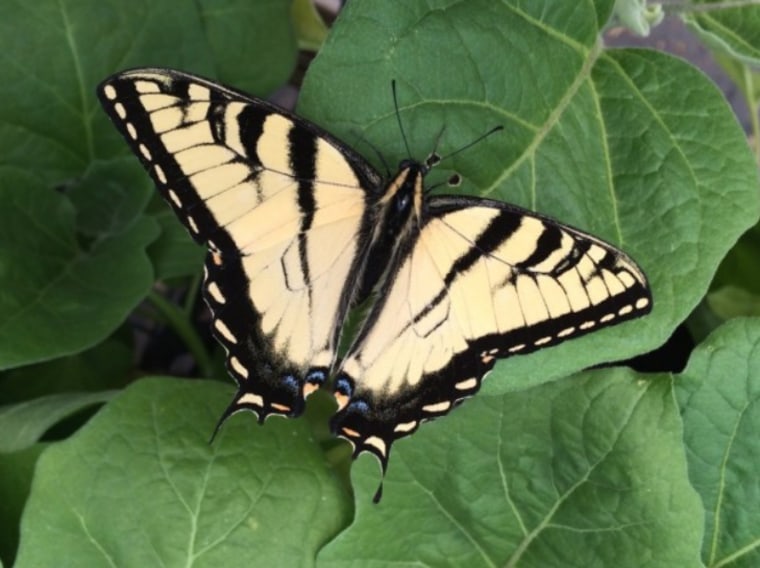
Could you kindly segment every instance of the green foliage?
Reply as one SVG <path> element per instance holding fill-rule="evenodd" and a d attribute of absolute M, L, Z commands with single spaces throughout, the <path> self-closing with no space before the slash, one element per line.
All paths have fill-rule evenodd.
<path fill-rule="evenodd" d="M 732 6 L 727 6 L 723 9 L 709 9 L 721 7 L 722 0 L 696 0 L 694 11 L 686 13 L 684 19 L 691 27 L 705 42 L 713 48 L 719 49 L 736 60 L 756 66 L 760 61 L 760 7 L 756 2 L 736 3 Z"/>
<path fill-rule="evenodd" d="M 2 256 L 2 293 L 0 297 L 0 370 L 76 353 L 101 341 L 116 329 L 148 291 L 152 283 L 151 267 L 143 250 L 158 234 L 150 218 L 138 218 L 122 231 L 105 229 L 94 237 L 86 228 L 77 233 L 77 213 L 70 198 L 55 191 L 30 175 L 9 170 L 0 171 L 0 198 L 4 206 L 0 209 L 0 252 Z M 112 204 L 120 206 L 116 198 Z"/>
<path fill-rule="evenodd" d="M 654 314 L 626 326 L 590 335 L 526 357 L 518 357 L 496 368 L 507 380 L 488 380 L 486 388 L 495 393 L 557 377 L 606 361 L 631 356 L 661 345 L 702 299 L 720 261 L 739 236 L 758 220 L 757 170 L 744 138 L 721 93 L 698 71 L 682 61 L 651 50 L 605 50 L 599 40 L 592 6 L 558 2 L 545 14 L 537 3 L 526 3 L 521 11 L 501 3 L 483 3 L 480 11 L 471 4 L 437 2 L 438 9 L 422 14 L 409 13 L 407 4 L 396 4 L 371 17 L 361 12 L 363 3 L 346 7 L 341 20 L 353 18 L 351 26 L 336 26 L 305 79 L 299 111 L 347 139 L 357 132 L 383 150 L 389 163 L 406 157 L 389 92 L 389 77 L 399 84 L 400 114 L 415 158 L 426 157 L 445 124 L 438 153 L 446 155 L 499 123 L 506 130 L 444 164 L 429 177 L 444 180 L 456 170 L 463 178 L 461 191 L 496 198 L 543 212 L 616 243 L 641 264 L 653 288 Z M 472 39 L 443 58 L 435 56 L 434 40 L 471 34 Z M 346 97 L 319 95 L 325 83 Z M 502 52 L 508 59 L 495 69 L 492 54 Z M 332 47 L 347 44 L 357 47 L 350 50 Z M 376 53 L 389 54 L 379 62 Z"/>
<path fill-rule="evenodd" d="M 377 465 L 368 459 L 356 464 L 354 478 L 358 493 L 356 522 L 319 555 L 327 566 L 368 566 L 375 560 L 398 564 L 414 559 L 424 565 L 475 566 L 697 566 L 703 513 L 700 501 L 686 476 L 681 424 L 672 394 L 672 380 L 666 375 L 642 376 L 622 369 L 590 372 L 502 397 L 478 397 L 439 425 L 420 431 L 413 442 L 399 442 L 382 503 L 375 507 L 369 500 L 377 480 Z M 398 526 L 419 527 L 410 531 L 398 530 Z"/>
<path fill-rule="evenodd" d="M 759 319 L 730 322 L 697 347 L 683 375 L 644 375 L 617 368 L 567 375 L 596 364 L 634 355 L 660 345 L 705 297 L 717 268 L 742 233 L 757 222 L 760 206 L 756 165 L 740 128 L 715 86 L 689 64 L 654 51 L 605 49 L 600 33 L 612 16 L 615 2 L 448 0 L 347 3 L 305 77 L 298 111 L 355 146 L 383 169 L 372 145 L 392 164 L 407 157 L 394 112 L 389 83 L 397 80 L 401 120 L 414 158 L 425 158 L 440 137 L 439 154 L 448 155 L 499 123 L 506 129 L 443 163 L 431 176 L 431 185 L 458 171 L 464 193 L 491 196 L 545 213 L 616 243 L 642 264 L 653 286 L 654 312 L 645 318 L 498 365 L 478 397 L 395 446 L 380 506 L 369 503 L 380 479 L 376 461 L 362 456 L 348 479 L 348 447 L 324 435 L 331 404 L 312 400 L 307 420 L 255 423 L 249 415 L 234 416 L 211 445 L 207 440 L 232 394 L 229 382 L 137 378 L 147 371 L 133 364 L 133 321 L 168 321 L 209 376 L 215 367 L 191 315 L 194 288 L 183 306 L 173 306 L 150 288 L 158 279 L 196 288 L 203 253 L 183 233 L 95 101 L 94 87 L 112 72 L 135 66 L 173 67 L 209 76 L 262 96 L 284 82 L 294 67 L 297 40 L 315 49 L 322 33 L 313 14 L 287 0 L 127 4 L 112 0 L 44 1 L 29 5 L 7 2 L 0 20 L 0 151 L 0 530 L 0 560 L 20 566 L 76 565 L 99 566 L 375 565 L 398 564 L 513 566 L 589 565 L 680 566 L 757 565 L 757 409 Z M 760 7 L 690 12 L 684 16 L 738 66 L 757 61 L 760 50 Z M 759 252 L 750 234 L 722 267 L 713 305 L 723 320 L 742 312 L 737 303 L 755 293 Z M 108 401 L 81 429 L 82 409 Z"/>
<path fill-rule="evenodd" d="M 733 320 L 720 328 L 695 351 L 687 368 L 677 382 L 675 390 L 683 418 L 685 444 L 689 467 L 689 477 L 704 503 L 705 515 L 705 533 L 702 545 L 702 558 L 708 566 L 757 566 L 760 562 L 759 532 L 760 522 L 760 478 L 757 473 L 758 439 L 757 433 L 760 426 L 760 318 Z"/>
<path fill-rule="evenodd" d="M 102 391 L 91 393 L 65 393 L 36 398 L 22 403 L 0 407 L 0 430 L 4 435 L 0 442 L 0 452 L 12 452 L 29 447 L 38 441 L 47 430 L 56 424 L 62 419 L 82 409 L 95 404 L 104 402 L 112 398 L 113 391 Z"/>
<path fill-rule="evenodd" d="M 0 547 L 2 560 L 10 560 L 18 544 L 19 534 L 19 520 L 27 501 L 37 459 L 47 445 L 40 443 L 20 451 L 0 453 L 0 528 Z"/>
<path fill-rule="evenodd" d="M 310 435 L 306 422 L 281 420 L 267 425 L 268 435 L 261 438 L 258 426 L 245 415 L 232 418 L 212 445 L 207 441 L 222 408 L 232 395 L 232 389 L 214 382 L 143 378 L 125 391 L 75 436 L 50 448 L 40 458 L 22 526 L 22 544 L 16 567 L 58 566 L 58 559 L 69 556 L 83 566 L 250 566 L 254 557 L 257 565 L 292 566 L 312 563 L 317 551 L 349 520 L 349 500 Z"/>

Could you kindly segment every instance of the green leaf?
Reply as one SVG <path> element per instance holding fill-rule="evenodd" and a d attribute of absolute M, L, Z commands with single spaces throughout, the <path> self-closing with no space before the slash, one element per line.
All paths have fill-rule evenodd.
<path fill-rule="evenodd" d="M 72 558 L 81 566 L 288 566 L 312 564 L 316 551 L 347 523 L 348 499 L 334 475 L 327 469 L 323 456 L 309 436 L 305 421 L 270 421 L 261 429 L 248 413 L 231 418 L 213 443 L 207 442 L 220 413 L 233 397 L 230 387 L 215 382 L 151 379 L 136 382 L 110 403 L 70 440 L 53 445 L 41 456 L 22 523 L 17 568 L 59 565 L 61 558 Z"/>
<path fill-rule="evenodd" d="M 48 444 L 37 444 L 22 451 L 6 454 L 0 454 L 0 527 L 4 528 L 0 532 L 0 566 L 4 564 L 12 567 L 18 544 L 20 519 L 27 499 L 34 474 L 34 469 L 39 456 Z"/>
<path fill-rule="evenodd" d="M 186 41 L 193 37 L 203 40 L 203 29 L 194 5 L 164 1 L 152 2 L 140 8 L 113 0 L 102 2 L 87 1 L 82 2 L 43 0 L 36 3 L 32 11 L 21 2 L 4 2 L 0 33 L 0 50 L 7 55 L 0 60 L 0 74 L 4 79 L 0 87 L 0 137 L 4 164 L 24 168 L 41 177 L 45 182 L 57 184 L 64 180 L 76 179 L 96 157 L 106 155 L 117 144 L 103 145 L 98 139 L 98 123 L 106 123 L 95 101 L 94 87 L 106 76 L 116 70 L 116 66 L 166 62 L 177 65 L 193 63 L 198 69 L 212 69 L 206 42 Z"/>
<path fill-rule="evenodd" d="M 756 225 L 743 235 L 722 262 L 712 284 L 713 289 L 717 289 L 724 286 L 735 286 L 743 288 L 755 294 L 760 296 L 760 265 L 757 261 L 760 256 L 760 225 Z"/>
<path fill-rule="evenodd" d="M 61 420 L 89 406 L 107 401 L 113 397 L 116 391 L 106 391 L 94 393 L 66 393 L 47 396 L 25 402 L 0 407 L 0 431 L 3 435 L 0 439 L 0 452 L 12 452 L 24 449 L 39 441 L 44 433 Z"/>
<path fill-rule="evenodd" d="M 7 55 L 0 62 L 0 151 L 3 157 L 0 173 L 0 309 L 5 316 L 0 322 L 0 369 L 46 360 L 84 350 L 109 335 L 145 296 L 153 280 L 144 248 L 158 235 L 153 221 L 144 217 L 143 210 L 154 189 L 135 158 L 122 159 L 129 151 L 95 100 L 95 86 L 108 75 L 134 65 L 164 65 L 220 76 L 241 86 L 265 92 L 287 79 L 295 60 L 296 49 L 290 22 L 290 2 L 282 0 L 251 3 L 246 0 L 179 4 L 162 0 L 139 6 L 113 0 L 80 2 L 43 0 L 30 9 L 17 1 L 4 4 L 0 27 L 0 50 Z"/>
<path fill-rule="evenodd" d="M 586 373 L 502 397 L 479 397 L 445 419 L 423 427 L 413 438 L 396 443 L 385 484 L 383 501 L 374 506 L 370 500 L 380 478 L 376 460 L 363 457 L 354 468 L 353 478 L 357 491 L 357 511 L 355 523 L 320 553 L 321 566 L 401 565 L 415 563 L 433 566 L 698 566 L 702 516 L 700 501 L 686 478 L 681 426 L 668 377 L 663 375 L 648 378 L 620 369 Z"/>
<path fill-rule="evenodd" d="M 157 0 L 141 5 L 129 4 L 114 0 L 97 1 L 41 0 L 31 10 L 21 2 L 5 2 L 0 27 L 0 50 L 7 55 L 0 62 L 0 141 L 4 163 L 22 166 L 55 182 L 77 176 L 96 158 L 124 152 L 126 147 L 113 130 L 106 143 L 99 139 L 108 122 L 95 101 L 94 88 L 106 76 L 129 67 L 153 65 L 173 67 L 219 77 L 247 89 L 266 93 L 286 80 L 295 62 L 296 46 L 290 26 L 290 0 L 232 0 L 179 3 L 168 0 Z"/>
<path fill-rule="evenodd" d="M 726 321 L 717 315 L 711 307 L 711 303 L 708 300 L 712 294 L 711 294 L 699 304 L 684 323 L 687 329 L 689 335 L 692 339 L 695 345 L 700 343 L 721 325 Z"/>
<path fill-rule="evenodd" d="M 760 480 L 756 472 L 760 447 L 757 434 L 760 427 L 760 318 L 733 320 L 722 326 L 695 350 L 687 368 L 676 383 L 676 394 L 683 413 L 684 435 L 691 481 L 703 500 L 705 512 L 705 537 L 702 546 L 703 561 L 709 566 L 753 567 L 760 563 Z"/>
<path fill-rule="evenodd" d="M 291 0 L 258 0 L 254 2 L 247 0 L 202 0 L 198 4 L 200 17 L 210 48 L 214 54 L 216 76 L 219 80 L 234 84 L 238 88 L 246 91 L 267 94 L 283 84 L 289 77 L 296 63 L 297 43 L 291 20 Z M 170 0 L 167 5 L 175 5 Z M 245 63 L 241 65 L 241 57 Z"/>
<path fill-rule="evenodd" d="M 159 224 L 161 228 L 161 235 L 148 249 L 148 253 L 153 263 L 155 270 L 156 279 L 161 280 L 198 274 L 201 270 L 206 252 L 205 248 L 200 246 L 191 239 L 186 229 L 177 220 L 174 212 L 161 202 L 161 208 L 152 216 Z"/>
<path fill-rule="evenodd" d="M 503 392 L 514 385 L 526 386 L 609 360 L 631 356 L 660 346 L 703 297 L 720 261 L 741 233 L 756 222 L 760 213 L 757 170 L 743 134 L 720 92 L 702 73 L 680 60 L 650 50 L 604 50 L 599 42 L 600 14 L 609 14 L 612 3 L 540 2 L 441 1 L 394 3 L 380 13 L 366 3 L 348 3 L 306 77 L 299 110 L 375 158 L 366 140 L 381 150 L 389 164 L 407 157 L 397 123 L 389 86 L 392 79 L 398 82 L 399 114 L 414 158 L 425 158 L 441 134 L 438 153 L 446 156 L 500 123 L 505 129 L 445 162 L 428 177 L 431 186 L 457 170 L 464 179 L 460 192 L 502 199 L 551 216 L 615 243 L 640 263 L 653 285 L 654 312 L 647 317 L 498 365 L 496 374 L 510 379 L 488 381 L 488 392 Z"/>
<path fill-rule="evenodd" d="M 749 316 L 760 317 L 760 296 L 749 292 L 741 288 L 730 286 L 726 286 L 708 295 L 707 300 L 708 304 L 714 313 L 724 320 L 738 317 Z"/>
<path fill-rule="evenodd" d="M 760 74 L 755 65 L 750 65 L 729 56 L 719 51 L 713 51 L 712 54 L 714 58 L 740 91 L 743 97 L 748 110 L 749 120 L 751 127 L 749 141 L 754 151 L 756 160 L 760 162 L 760 118 L 759 114 L 760 110 Z"/>
<path fill-rule="evenodd" d="M 42 363 L 15 368 L 0 374 L 0 400 L 5 404 L 24 401 L 55 393 L 78 392 L 92 392 L 120 388 L 133 378 L 134 370 L 134 346 L 131 340 L 131 330 L 120 330 L 121 335 L 129 335 L 129 340 L 123 339 L 117 336 L 109 338 L 90 349 L 74 355 L 55 359 Z"/>
<path fill-rule="evenodd" d="M 694 0 L 692 10 L 684 14 L 684 20 L 695 33 L 709 46 L 747 64 L 754 65 L 760 64 L 760 8 L 755 1 L 737 2 L 735 6 L 726 6 L 725 0 Z"/>
<path fill-rule="evenodd" d="M 0 370 L 75 353 L 91 346 L 113 332 L 146 294 L 152 283 L 152 273 L 144 249 L 157 233 L 149 219 L 141 219 L 122 232 L 102 236 L 84 245 L 77 241 L 74 210 L 66 196 L 43 187 L 27 175 L 0 174 L 0 314 Z"/>
<path fill-rule="evenodd" d="M 120 233 L 130 228 L 141 216 L 155 191 L 139 162 L 130 155 L 111 160 L 95 162 L 85 173 L 83 177 L 66 192 L 76 210 L 76 230 L 88 238 L 96 238 Z"/>

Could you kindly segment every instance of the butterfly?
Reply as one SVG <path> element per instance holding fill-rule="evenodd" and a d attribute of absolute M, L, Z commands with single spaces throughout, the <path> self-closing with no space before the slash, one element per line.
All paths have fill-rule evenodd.
<path fill-rule="evenodd" d="M 238 389 L 220 422 L 239 410 L 252 410 L 262 423 L 269 415 L 299 416 L 310 393 L 330 383 L 338 409 L 331 421 L 332 432 L 352 443 L 355 457 L 365 451 L 377 456 L 385 475 L 392 443 L 415 432 L 422 422 L 440 417 L 477 391 L 498 358 L 528 353 L 650 312 L 652 301 L 646 277 L 633 260 L 613 246 L 593 236 L 543 216 L 503 202 L 462 195 L 429 195 L 424 183 L 434 161 L 402 160 L 396 173 L 385 180 L 359 153 L 313 124 L 267 102 L 199 77 L 173 70 L 148 68 L 125 71 L 106 79 L 97 90 L 102 105 L 193 239 L 206 246 L 204 296 L 213 314 L 213 333 L 226 350 L 226 365 Z M 351 307 L 366 302 L 371 306 L 344 354 L 338 356 L 341 332 Z"/>

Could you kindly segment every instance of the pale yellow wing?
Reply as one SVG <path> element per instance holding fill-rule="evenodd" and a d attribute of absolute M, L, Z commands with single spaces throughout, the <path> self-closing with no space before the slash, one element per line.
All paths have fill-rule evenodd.
<path fill-rule="evenodd" d="M 366 323 L 343 361 L 336 379 L 335 392 L 341 409 L 332 422 L 335 432 L 353 442 L 356 452 L 371 451 L 386 465 L 391 442 L 416 430 L 420 422 L 446 414 L 453 406 L 478 391 L 483 377 L 498 358 L 533 351 L 608 325 L 642 315 L 650 310 L 651 299 L 645 276 L 631 259 L 614 247 L 590 235 L 504 203 L 481 199 L 438 197 L 427 202 L 413 246 L 393 264 Z"/>
<path fill-rule="evenodd" d="M 197 77 L 164 69 L 139 69 L 114 75 L 98 88 L 102 104 L 156 183 L 158 188 L 196 240 L 208 246 L 205 292 L 214 316 L 213 330 L 227 351 L 227 366 L 239 384 L 239 393 L 227 414 L 244 407 L 256 411 L 262 420 L 270 413 L 297 415 L 303 410 L 303 397 L 321 384 L 334 360 L 338 334 L 352 293 L 349 279 L 361 273 L 368 228 L 368 207 L 376 198 L 379 177 L 360 157 L 314 126 L 267 103 Z"/>

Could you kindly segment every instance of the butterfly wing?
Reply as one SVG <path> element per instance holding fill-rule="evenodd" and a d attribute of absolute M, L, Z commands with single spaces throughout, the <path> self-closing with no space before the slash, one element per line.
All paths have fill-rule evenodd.
<path fill-rule="evenodd" d="M 302 412 L 304 398 L 324 381 L 335 357 L 339 330 L 351 298 L 350 275 L 360 274 L 371 220 L 368 215 L 380 184 L 379 176 L 362 158 L 311 124 L 262 101 L 195 76 L 165 69 L 137 69 L 112 76 L 97 89 L 104 108 L 152 177 L 163 196 L 197 242 L 206 244 L 209 250 L 205 265 L 205 297 L 214 315 L 213 331 L 227 351 L 227 366 L 240 390 L 224 417 L 240 409 L 251 409 L 263 420 L 272 413 L 294 416 Z"/>
<path fill-rule="evenodd" d="M 332 421 L 334 431 L 354 444 L 355 455 L 365 450 L 377 455 L 385 469 L 392 441 L 415 431 L 422 421 L 442 416 L 462 400 L 476 393 L 483 378 L 498 358 L 527 353 L 648 312 L 652 301 L 644 274 L 630 258 L 616 248 L 592 236 L 505 203 L 468 197 L 438 197 L 427 201 L 418 232 L 393 263 L 369 317 L 341 365 L 335 384 L 335 395 L 341 408 Z"/>

